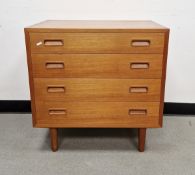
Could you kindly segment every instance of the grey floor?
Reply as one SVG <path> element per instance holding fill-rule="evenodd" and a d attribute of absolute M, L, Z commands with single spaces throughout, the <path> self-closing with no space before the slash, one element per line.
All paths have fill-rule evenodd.
<path fill-rule="evenodd" d="M 59 129 L 60 146 L 59 151 L 55 153 L 50 151 L 50 142 L 48 129 L 33 129 L 31 123 L 31 114 L 0 114 L 0 175 L 57 175 L 59 174 L 70 175 L 143 175 L 195 175 L 195 117 L 180 117 L 164 117 L 164 127 L 161 129 L 148 129 L 147 136 L 146 150 L 143 154 L 137 151 L 137 133 L 136 129 Z"/>

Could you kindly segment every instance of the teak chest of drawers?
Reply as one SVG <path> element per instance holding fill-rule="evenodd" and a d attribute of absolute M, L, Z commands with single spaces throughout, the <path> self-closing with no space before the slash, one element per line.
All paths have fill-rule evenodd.
<path fill-rule="evenodd" d="M 58 147 L 57 140 L 57 128 L 138 128 L 138 147 L 139 151 L 144 151 L 146 128 L 158 128 L 162 126 L 165 81 L 168 44 L 169 29 L 151 21 L 55 21 L 49 20 L 32 26 L 25 29 L 26 44 L 30 86 L 33 123 L 33 127 L 50 128 L 52 150 L 56 151 Z"/>

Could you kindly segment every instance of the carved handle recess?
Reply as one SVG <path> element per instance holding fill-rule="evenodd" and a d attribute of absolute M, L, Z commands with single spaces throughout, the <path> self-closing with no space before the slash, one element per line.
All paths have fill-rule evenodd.
<path fill-rule="evenodd" d="M 59 40 L 57 39 L 55 40 L 44 40 L 44 45 L 47 46 L 63 46 L 63 40 Z"/>
<path fill-rule="evenodd" d="M 150 46 L 150 40 L 132 40 L 131 45 L 134 47 L 146 47 Z"/>
<path fill-rule="evenodd" d="M 130 87 L 129 90 L 130 93 L 147 93 L 148 91 L 148 87 Z"/>
<path fill-rule="evenodd" d="M 63 86 L 48 86 L 47 88 L 47 92 L 52 93 L 60 93 L 58 92 L 63 93 L 65 92 L 65 87 Z"/>
<path fill-rule="evenodd" d="M 49 115 L 67 115 L 67 110 L 65 109 L 49 109 Z"/>
<path fill-rule="evenodd" d="M 64 69 L 64 67 L 65 67 L 63 62 L 46 62 L 45 65 L 46 69 Z"/>
<path fill-rule="evenodd" d="M 129 109 L 129 115 L 147 115 L 147 110 L 145 109 Z"/>
<path fill-rule="evenodd" d="M 133 69 L 149 69 L 149 63 L 143 63 L 139 62 L 141 63 L 130 63 L 130 68 Z"/>

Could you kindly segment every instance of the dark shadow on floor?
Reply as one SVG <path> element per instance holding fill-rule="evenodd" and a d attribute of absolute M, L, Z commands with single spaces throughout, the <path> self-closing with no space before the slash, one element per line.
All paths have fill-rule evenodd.
<path fill-rule="evenodd" d="M 137 149 L 137 129 L 110 129 L 94 128 L 80 129 L 76 128 L 78 129 L 58 129 L 58 138 L 59 150 L 112 150 L 133 150 Z M 42 150 L 50 150 L 50 141 L 49 128 L 48 131 L 42 146 Z"/>

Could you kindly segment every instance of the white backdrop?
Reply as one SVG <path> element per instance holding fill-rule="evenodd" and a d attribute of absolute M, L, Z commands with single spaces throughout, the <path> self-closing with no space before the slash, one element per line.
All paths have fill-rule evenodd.
<path fill-rule="evenodd" d="M 29 92 L 27 68 L 24 37 L 23 28 L 32 24 L 48 19 L 84 19 L 117 20 L 152 20 L 171 28 L 168 62 L 165 101 L 168 102 L 191 102 L 195 103 L 195 67 L 195 12 L 194 10 L 195 4 L 194 0 L 143 0 L 72 0 L 1 0 L 0 11 L 0 100 L 29 100 Z"/>

